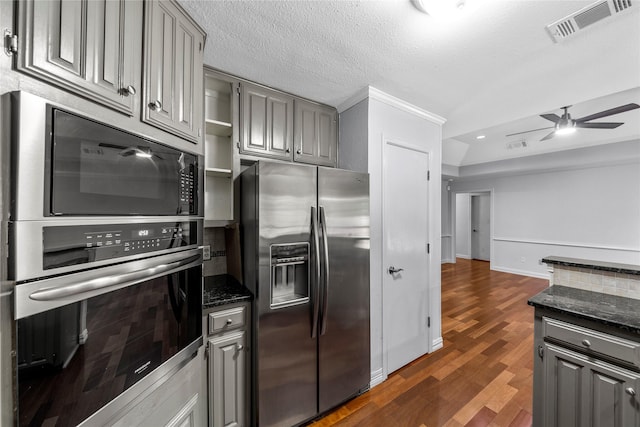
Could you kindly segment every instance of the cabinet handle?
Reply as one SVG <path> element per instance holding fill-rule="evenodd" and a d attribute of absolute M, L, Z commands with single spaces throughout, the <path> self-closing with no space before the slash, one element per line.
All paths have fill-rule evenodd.
<path fill-rule="evenodd" d="M 137 91 L 136 90 L 132 85 L 128 85 L 127 87 L 122 90 L 123 95 L 127 96 L 131 95 L 132 96 L 136 95 Z"/>
<path fill-rule="evenodd" d="M 635 396 L 636 394 L 635 390 L 631 387 L 629 387 L 625 389 L 625 392 L 631 396 Z"/>
<path fill-rule="evenodd" d="M 240 351 L 242 351 L 244 348 L 244 346 L 240 344 L 237 345 L 237 350 Z"/>
<path fill-rule="evenodd" d="M 582 343 L 585 347 L 590 347 L 591 345 L 590 341 L 586 339 L 584 339 L 583 338 Z"/>
<path fill-rule="evenodd" d="M 285 152 L 288 153 L 290 153 L 290 148 L 286 148 Z"/>
<path fill-rule="evenodd" d="M 226 322 L 227 325 L 231 325 L 233 323 L 232 319 L 227 319 Z"/>
<path fill-rule="evenodd" d="M 150 103 L 149 102 L 149 107 L 159 112 L 162 108 L 162 103 L 158 100 L 155 101 Z"/>
<path fill-rule="evenodd" d="M 299 155 L 302 153 L 301 150 L 302 149 L 297 149 L 296 153 Z"/>

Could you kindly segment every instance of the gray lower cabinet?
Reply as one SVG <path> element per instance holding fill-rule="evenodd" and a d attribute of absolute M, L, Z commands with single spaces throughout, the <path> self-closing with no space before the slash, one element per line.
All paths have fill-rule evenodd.
<path fill-rule="evenodd" d="M 545 426 L 552 427 L 613 426 L 617 427 L 638 426 L 638 404 L 635 393 L 640 391 L 640 374 L 619 367 L 552 344 L 546 344 L 544 349 L 545 373 L 544 397 L 545 401 Z"/>
<path fill-rule="evenodd" d="M 601 426 L 622 427 L 640 427 L 640 402 L 638 394 L 640 390 L 640 342 L 612 328 L 576 319 L 550 317 L 551 312 L 542 315 L 537 308 L 535 322 L 535 341 L 536 347 L 534 363 L 533 427 L 597 427 Z"/>
<path fill-rule="evenodd" d="M 148 0 L 145 2 L 144 89 L 142 105 L 142 120 L 154 126 L 196 143 L 200 141 L 203 134 L 202 128 L 203 114 L 202 110 L 203 82 L 203 54 L 205 33 L 186 13 L 177 2 L 170 0 Z"/>
<path fill-rule="evenodd" d="M 284 93 L 248 83 L 242 82 L 240 86 L 240 109 L 241 135 L 240 154 L 246 154 L 257 155 L 282 160 L 292 161 L 293 131 L 293 112 L 294 104 L 293 97 Z"/>
<path fill-rule="evenodd" d="M 294 161 L 300 162 L 335 167 L 337 164 L 337 111 L 333 108 L 300 99 L 295 99 L 294 138 L 294 144 L 295 148 L 294 157 Z"/>
<path fill-rule="evenodd" d="M 214 427 L 230 426 L 239 427 L 246 426 L 248 418 L 248 385 L 247 364 L 248 356 L 247 344 L 249 339 L 246 327 L 249 323 L 249 306 L 243 303 L 220 307 L 208 313 L 208 370 L 209 426 Z"/>
<path fill-rule="evenodd" d="M 143 1 L 107 0 L 52 0 L 46 1 L 27 0 L 18 2 L 18 49 L 16 69 L 127 114 L 133 115 L 140 87 L 142 42 L 142 21 Z"/>

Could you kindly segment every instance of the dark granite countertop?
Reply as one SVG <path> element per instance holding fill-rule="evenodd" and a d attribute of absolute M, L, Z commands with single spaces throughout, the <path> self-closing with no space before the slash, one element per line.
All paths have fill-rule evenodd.
<path fill-rule="evenodd" d="M 572 258 L 552 256 L 542 258 L 542 262 L 554 265 L 560 265 L 570 267 L 574 267 L 587 268 L 595 270 L 607 271 L 635 275 L 640 275 L 640 265 L 636 265 L 597 261 Z"/>
<path fill-rule="evenodd" d="M 535 307 L 545 308 L 575 316 L 581 318 L 595 321 L 625 329 L 633 333 L 640 334 L 640 300 L 606 294 L 562 286 L 553 285 L 528 300 L 528 304 Z"/>
<path fill-rule="evenodd" d="M 228 304 L 252 300 L 253 296 L 247 288 L 241 284 L 231 275 L 222 275 L 208 276 L 204 277 L 203 296 L 203 309 L 211 308 Z"/>

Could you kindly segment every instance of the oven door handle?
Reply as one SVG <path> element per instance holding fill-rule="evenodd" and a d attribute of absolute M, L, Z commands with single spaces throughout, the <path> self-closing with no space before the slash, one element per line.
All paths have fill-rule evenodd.
<path fill-rule="evenodd" d="M 161 275 L 167 275 L 182 270 L 185 266 L 198 260 L 202 255 L 198 254 L 180 260 L 121 274 L 117 274 L 78 282 L 59 287 L 40 290 L 34 292 L 29 295 L 29 298 L 36 301 L 54 301 L 82 294 L 115 286 L 123 287 Z"/>

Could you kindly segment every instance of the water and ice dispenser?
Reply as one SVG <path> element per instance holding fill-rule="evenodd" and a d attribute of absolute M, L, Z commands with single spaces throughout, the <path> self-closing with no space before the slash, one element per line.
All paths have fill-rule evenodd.
<path fill-rule="evenodd" d="M 270 283 L 271 295 L 270 305 L 271 309 L 280 308 L 309 302 L 309 243 L 291 243 L 289 244 L 274 244 L 270 246 L 271 270 L 271 285 Z"/>

